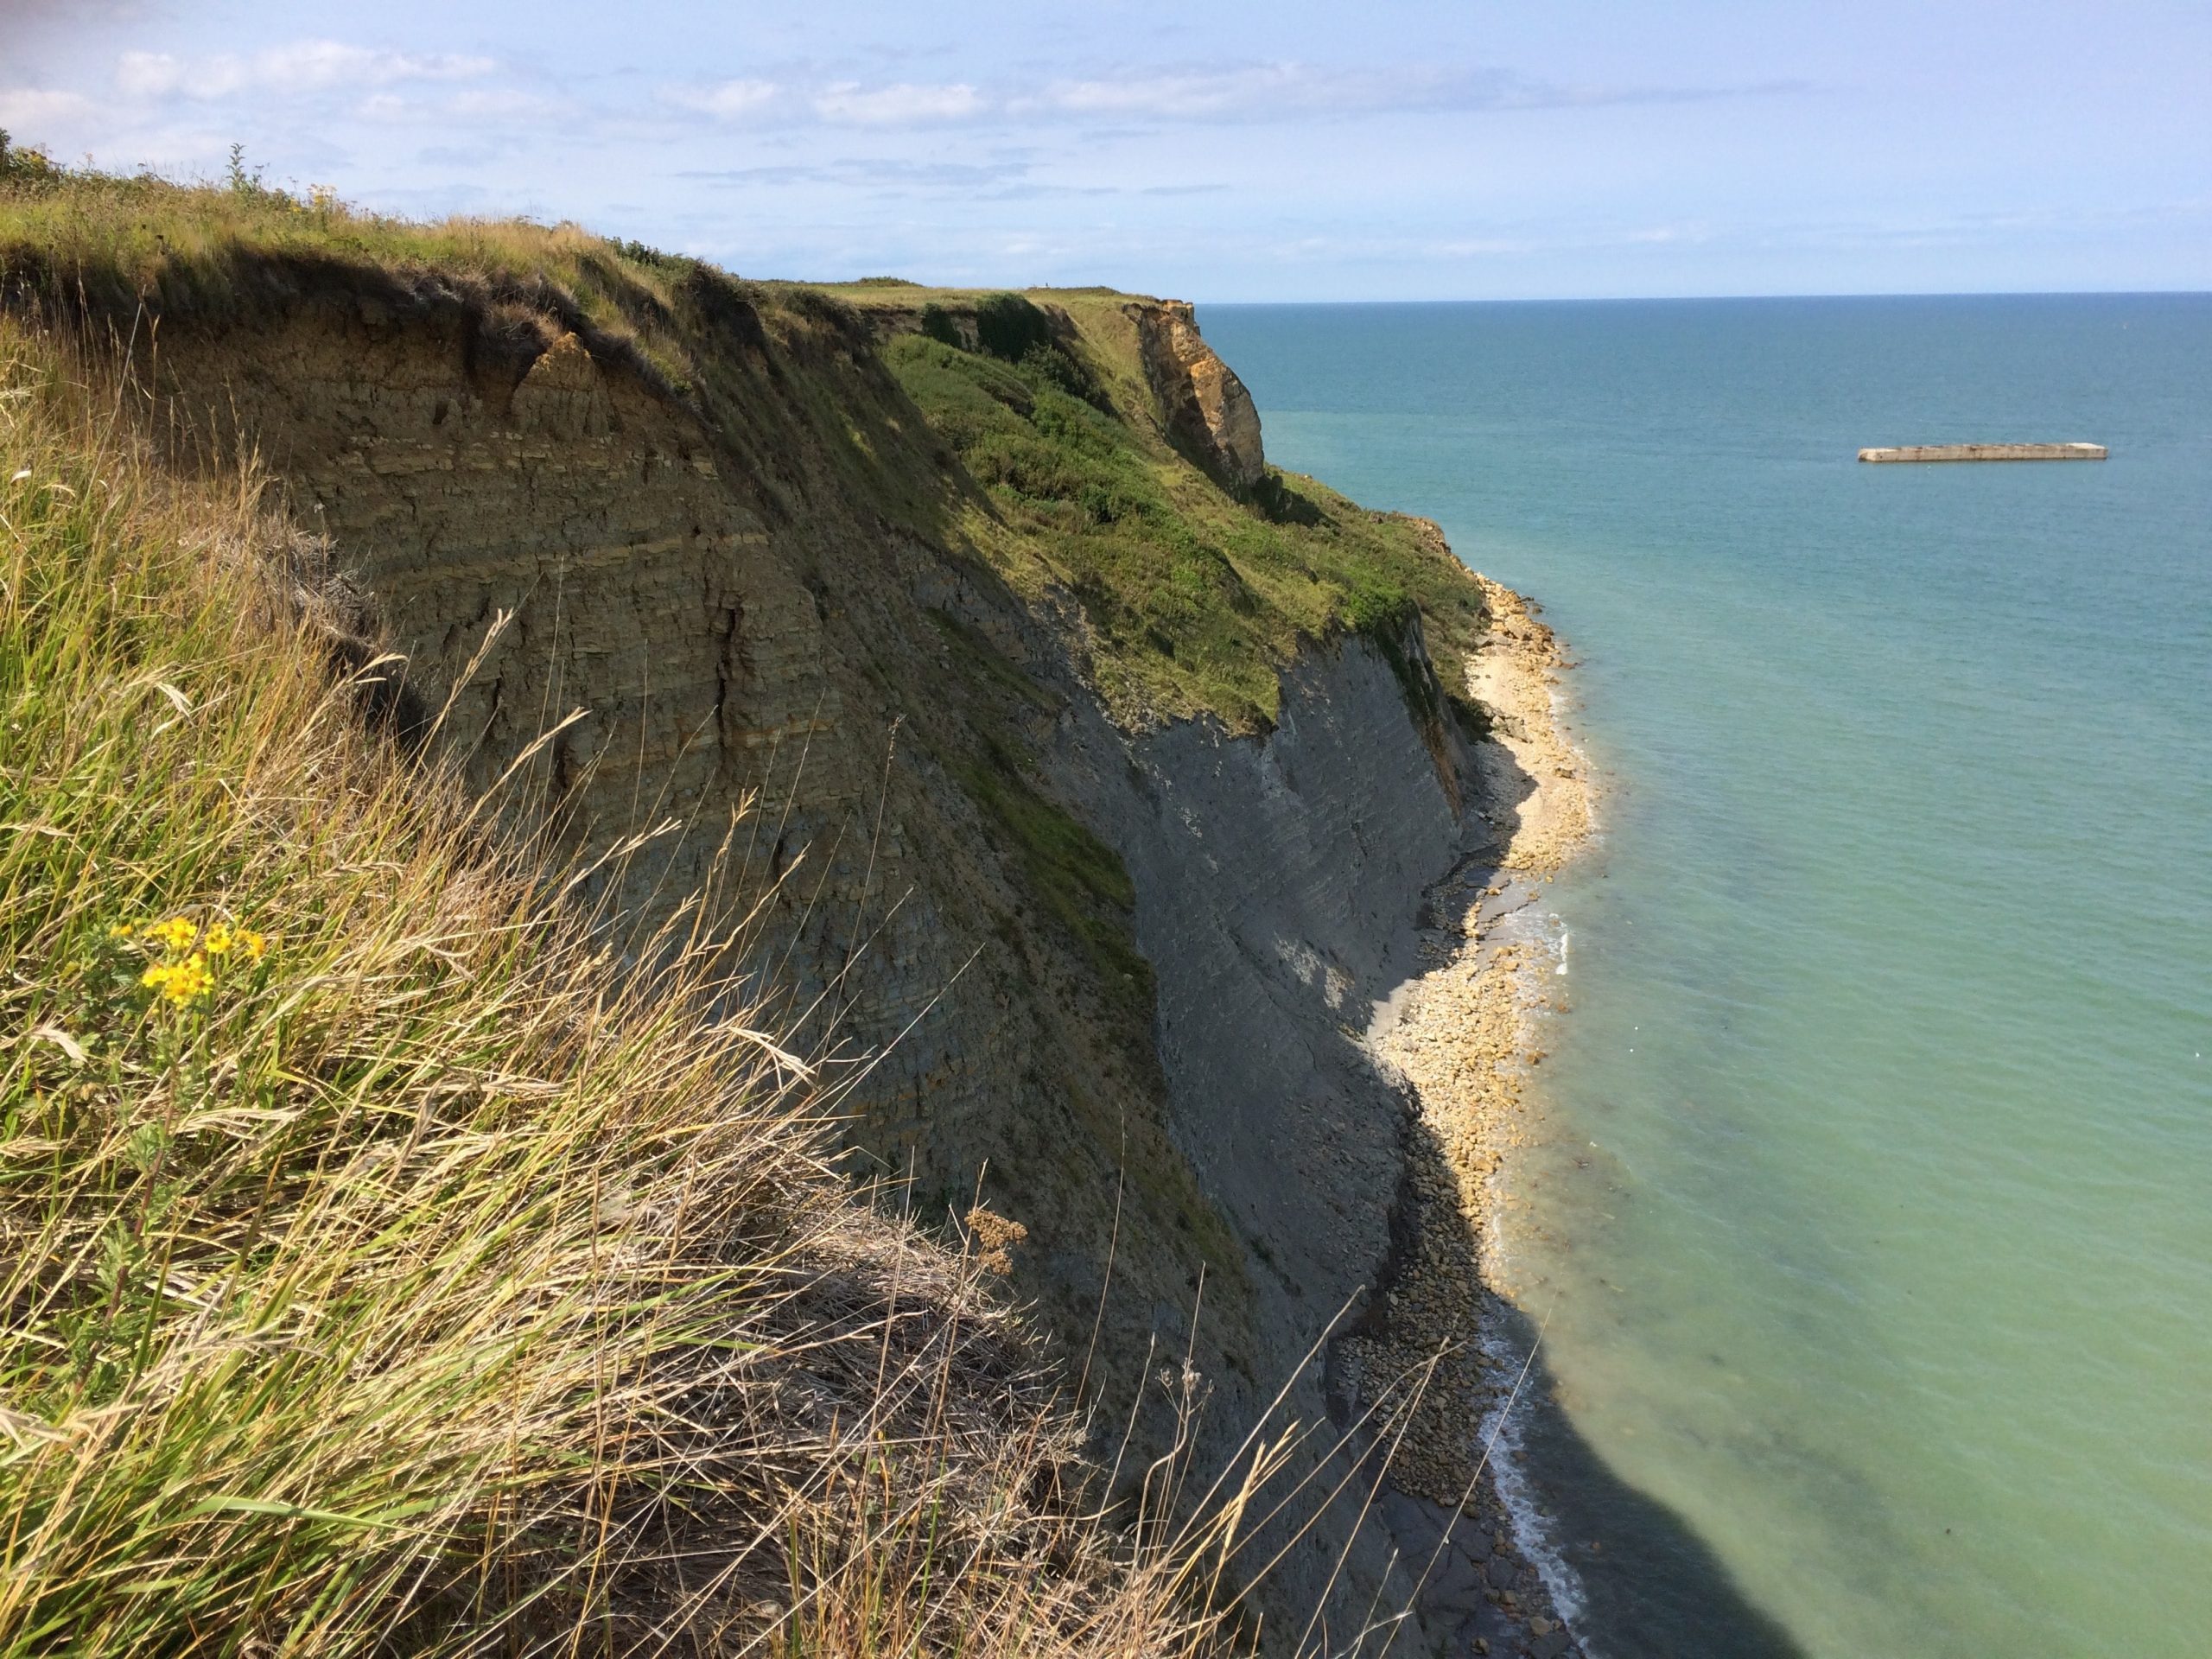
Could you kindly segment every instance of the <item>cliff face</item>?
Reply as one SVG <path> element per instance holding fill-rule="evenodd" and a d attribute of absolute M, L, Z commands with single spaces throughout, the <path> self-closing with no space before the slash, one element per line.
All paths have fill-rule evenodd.
<path fill-rule="evenodd" d="M 988 1162 L 987 1197 L 1031 1224 L 1036 1280 L 1063 1329 L 1085 1329 L 1100 1293 L 1125 1125 L 1135 1227 L 1116 1274 L 1169 1299 L 1187 1290 L 1179 1247 L 1148 1260 L 1141 1240 L 1227 1242 L 1159 1126 L 1157 1070 L 1131 996 L 1105 976 L 1036 891 L 1007 825 L 1073 830 L 991 746 L 1020 747 L 1065 692 L 1009 698 L 988 669 L 1008 671 L 981 632 L 942 626 L 954 594 L 1013 641 L 1026 614 L 986 571 L 885 520 L 848 487 L 857 442 L 912 463 L 926 435 L 895 429 L 896 396 L 856 331 L 795 317 L 775 344 L 734 341 L 728 391 L 753 423 L 710 425 L 634 372 L 595 363 L 574 334 L 560 335 L 506 383 L 486 373 L 482 317 L 433 298 L 410 309 L 335 292 L 307 298 L 246 328 L 171 337 L 162 365 L 180 404 L 237 423 L 290 484 L 296 517 L 327 537 L 334 569 L 357 594 L 364 633 L 404 656 L 410 709 L 488 786 L 572 709 L 588 711 L 530 760 L 505 791 L 524 814 L 550 812 L 586 858 L 672 816 L 682 823 L 601 878 L 590 897 L 648 926 L 719 869 L 725 887 L 752 893 L 780 880 L 771 931 L 791 944 L 779 963 L 803 1046 L 836 1056 L 868 1171 L 911 1179 L 925 1213 L 965 1208 Z"/>
<path fill-rule="evenodd" d="M 1207 1395 L 1197 1464 L 1211 1478 L 1287 1378 L 1285 1413 L 1334 1441 L 1363 1403 L 1330 1391 L 1326 1334 L 1357 1315 L 1387 1255 L 1408 1106 L 1358 1039 L 1372 1003 L 1412 972 L 1408 935 L 1423 890 L 1460 855 L 1459 747 L 1410 613 L 1380 632 L 1315 639 L 1284 669 L 1273 728 L 1238 736 L 1211 716 L 1128 730 L 1096 693 L 1085 611 L 1053 582 L 1020 591 L 957 528 L 976 491 L 880 363 L 868 327 L 836 305 L 720 296 L 692 319 L 713 384 L 686 388 L 526 303 L 321 279 L 296 282 L 255 317 L 170 328 L 159 369 L 174 410 L 257 445 L 289 482 L 296 518 L 323 536 L 368 640 L 405 654 L 406 721 L 463 754 L 480 784 L 505 778 L 518 813 L 544 813 L 588 856 L 671 816 L 682 821 L 587 887 L 617 915 L 651 921 L 712 876 L 738 893 L 780 880 L 772 924 L 802 1042 L 842 1058 L 851 1139 L 866 1168 L 904 1179 L 925 1217 L 982 1196 L 1031 1230 L 1016 1280 L 1091 1379 L 1110 1424 L 1134 1417 L 1146 1457 L 1170 1437 L 1176 1402 L 1148 1379 L 1187 1354 Z M 1186 306 L 1128 303 L 1159 429 L 1239 495 L 1264 476 L 1257 419 L 1242 385 L 1198 340 Z M 1339 1630 L 1412 1591 L 1355 1479 L 1271 1580 L 1269 1629 L 1287 1639 L 1325 1593 Z M 572 708 L 586 715 L 534 749 Z M 1418 1618 L 1401 1643 L 1438 1636 Z"/>
<path fill-rule="evenodd" d="M 1184 722 L 1132 742 L 1087 722 L 1068 732 L 1053 753 L 1055 778 L 1125 860 L 1136 887 L 1136 939 L 1159 975 L 1157 1033 L 1170 1135 L 1244 1249 L 1254 1368 L 1222 1383 L 1201 1444 L 1201 1467 L 1227 1458 L 1275 1388 L 1288 1383 L 1280 1414 L 1363 1448 L 1380 1421 L 1360 1423 L 1369 1406 L 1333 1382 L 1328 1340 L 1358 1324 L 1389 1251 L 1412 1102 L 1359 1042 L 1375 1001 L 1415 972 L 1409 931 L 1427 887 L 1456 861 L 1463 828 L 1383 653 L 1358 639 L 1309 655 L 1286 677 L 1281 723 L 1266 739 L 1231 738 L 1205 722 Z M 1336 1651 L 1357 1651 L 1344 1616 L 1364 1607 L 1411 1605 L 1425 1566 L 1426 1540 L 1402 1538 L 1367 1508 L 1374 1478 L 1349 1451 L 1325 1458 L 1314 1490 L 1338 1491 L 1300 1547 L 1279 1569 L 1272 1599 L 1280 1613 L 1302 1614 L 1325 1598 L 1334 1573 Z M 1397 1637 L 1414 1653 L 1458 1621 L 1432 1608 Z M 1268 1535 L 1263 1559 L 1285 1540 L 1286 1526 Z M 1319 1342 L 1318 1363 L 1297 1364 Z"/>
<path fill-rule="evenodd" d="M 1261 427 L 1252 399 L 1240 379 L 1199 335 L 1192 306 L 1180 301 L 1134 304 L 1126 310 L 1137 328 L 1145 378 L 1160 407 L 1166 431 L 1177 448 L 1235 494 L 1249 494 L 1266 474 Z"/>

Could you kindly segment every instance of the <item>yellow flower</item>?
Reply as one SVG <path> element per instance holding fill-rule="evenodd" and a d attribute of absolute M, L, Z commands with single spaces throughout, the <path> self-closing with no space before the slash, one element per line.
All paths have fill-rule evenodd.
<path fill-rule="evenodd" d="M 142 976 L 141 983 L 159 992 L 168 1002 L 181 1007 L 206 995 L 213 986 L 205 956 L 197 952 L 181 962 L 157 963 L 149 967 Z"/>
<path fill-rule="evenodd" d="M 214 988 L 215 970 L 225 957 L 241 953 L 254 963 L 261 961 L 268 950 L 268 938 L 258 931 L 223 920 L 212 921 L 204 928 L 187 916 L 177 915 L 156 923 L 137 925 L 119 923 L 108 929 L 111 938 L 137 938 L 161 948 L 162 957 L 145 969 L 139 982 L 173 1005 L 183 1007 L 209 995 Z"/>
<path fill-rule="evenodd" d="M 187 917 L 177 916 L 146 928 L 146 936 L 160 943 L 173 953 L 181 954 L 191 947 L 198 935 L 198 926 Z"/>

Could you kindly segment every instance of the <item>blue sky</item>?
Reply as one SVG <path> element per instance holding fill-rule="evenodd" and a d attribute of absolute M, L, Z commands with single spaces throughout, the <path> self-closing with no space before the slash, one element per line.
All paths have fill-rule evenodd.
<path fill-rule="evenodd" d="M 747 275 L 836 277 L 887 272 L 954 283 L 1102 283 L 1206 301 L 1533 297 L 2212 287 L 2212 3 L 1899 3 L 1370 0 L 1361 4 L 1211 3 L 705 4 L 665 0 L 382 0 L 377 4 L 232 0 L 0 0 L 0 124 L 67 159 L 206 176 L 238 141 L 276 182 L 332 183 L 349 200 L 404 213 L 526 213 L 708 256 Z"/>

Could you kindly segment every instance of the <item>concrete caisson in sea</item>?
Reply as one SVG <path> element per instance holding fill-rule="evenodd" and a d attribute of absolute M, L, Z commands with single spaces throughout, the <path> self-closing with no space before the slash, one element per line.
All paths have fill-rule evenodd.
<path fill-rule="evenodd" d="M 2085 442 L 2031 442 L 2027 443 L 1971 443 L 1860 448 L 1858 458 L 1862 462 L 1925 462 L 2046 461 L 2103 461 L 2108 456 L 2104 445 Z"/>

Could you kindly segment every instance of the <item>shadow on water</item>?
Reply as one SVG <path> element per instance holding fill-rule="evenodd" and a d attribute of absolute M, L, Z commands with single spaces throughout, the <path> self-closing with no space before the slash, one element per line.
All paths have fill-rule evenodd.
<path fill-rule="evenodd" d="M 1460 1212 L 1446 1150 L 1427 1121 L 1414 1119 L 1407 1139 L 1408 1168 L 1392 1221 L 1393 1252 L 1367 1317 L 1332 1350 L 1371 1377 L 1433 1367 L 1428 1383 L 1407 1410 L 1402 1441 L 1390 1457 L 1393 1495 L 1375 1516 L 1406 1560 L 1430 1562 L 1417 1603 L 1428 1626 L 1458 1632 L 1451 1653 L 1467 1653 L 1478 1636 L 1493 1653 L 1529 1652 L 1541 1659 L 1566 1655 L 1566 1637 L 1552 1631 L 1531 1641 L 1522 1621 L 1546 1610 L 1522 1521 L 1533 1503 L 1549 1548 L 1578 1580 L 1580 1595 L 1569 1626 L 1591 1659 L 1803 1659 L 1803 1649 L 1779 1623 L 1752 1603 L 1726 1565 L 1683 1516 L 1620 1477 L 1576 1427 L 1543 1360 L 1538 1326 L 1519 1310 L 1480 1289 L 1479 1236 Z M 1533 1349 L 1508 1433 L 1493 1444 L 1478 1478 L 1487 1427 L 1471 1403 L 1502 1395 Z M 1495 1562 L 1485 1540 L 1510 1514 L 1518 1550 Z"/>
<path fill-rule="evenodd" d="M 1544 1516 L 1543 1534 L 1580 1586 L 1580 1605 L 1569 1625 L 1592 1659 L 1802 1659 L 1803 1649 L 1777 1620 L 1751 1602 L 1727 1565 L 1683 1516 L 1621 1478 L 1577 1427 L 1545 1363 L 1536 1324 L 1484 1289 L 1480 1232 L 1462 1207 L 1463 1175 L 1427 1111 L 1415 1111 L 1406 1124 L 1404 1173 L 1392 1213 L 1391 1250 L 1366 1319 L 1348 1338 L 1373 1375 L 1395 1375 L 1431 1357 L 1432 1384 L 1410 1411 L 1404 1452 L 1394 1459 L 1394 1487 L 1437 1499 L 1472 1489 L 1478 1534 L 1504 1506 L 1497 1478 L 1508 1448 L 1502 1439 L 1478 1483 L 1474 1468 L 1482 1433 L 1468 1414 L 1468 1402 L 1496 1397 L 1532 1353 L 1513 1418 L 1518 1454 L 1506 1482 Z M 1506 744 L 1478 740 L 1466 753 L 1461 779 L 1472 823 L 1492 826 L 1493 840 L 1432 889 L 1415 924 L 1436 955 L 1459 950 L 1478 922 L 1483 935 L 1536 897 L 1527 878 L 1505 868 L 1512 830 L 1539 786 Z M 1535 1577 L 1524 1566 L 1507 1578 L 1483 1573 L 1484 1606 L 1466 1603 L 1465 1579 L 1430 1574 L 1423 1600 L 1433 1616 L 1471 1607 L 1461 1637 L 1486 1637 L 1491 1652 L 1531 1652 L 1544 1659 L 1566 1652 L 1564 1636 L 1550 1631 L 1529 1643 L 1519 1622 Z M 1409 1535 L 1385 1513 L 1401 1547 L 1417 1556 L 1425 1538 Z M 1510 1587 L 1524 1604 L 1508 1619 L 1492 1598 Z M 1453 1507 L 1430 1503 L 1434 1524 L 1446 1524 Z M 1496 1365 L 1501 1350 L 1510 1357 L 1503 1376 Z"/>
<path fill-rule="evenodd" d="M 1803 1659 L 1804 1650 L 1777 1622 L 1751 1603 L 1728 1569 L 1690 1524 L 1667 1505 L 1623 1480 L 1581 1434 L 1560 1403 L 1540 1351 L 1524 1385 L 1521 1436 L 1524 1471 L 1536 1501 L 1548 1516 L 1559 1553 L 1580 1580 L 1585 1605 L 1573 1625 L 1597 1659 Z M 1525 1355 L 1538 1338 L 1536 1325 L 1517 1309 L 1504 1308 L 1502 1316 L 1513 1351 Z"/>
<path fill-rule="evenodd" d="M 1410 1444 L 1453 1449 L 1464 1462 L 1428 1453 L 1403 1471 L 1394 1466 L 1393 1485 L 1403 1491 L 1475 1491 L 1474 1522 L 1450 1522 L 1452 1508 L 1423 1504 L 1435 1526 L 1487 1533 L 1499 1512 L 1533 1502 L 1556 1554 L 1580 1582 L 1581 1605 L 1569 1624 L 1592 1659 L 1803 1659 L 1803 1650 L 1778 1623 L 1751 1601 L 1729 1568 L 1684 1517 L 1621 1478 L 1577 1428 L 1543 1360 L 1538 1326 L 1518 1309 L 1479 1289 L 1479 1236 L 1446 1194 L 1457 1192 L 1444 1147 L 1427 1122 L 1415 1119 L 1408 1137 L 1408 1169 L 1393 1225 L 1394 1255 L 1363 1336 L 1401 1368 L 1436 1350 L 1438 1296 L 1461 1295 L 1462 1338 L 1436 1362 L 1432 1385 L 1411 1411 Z M 1428 1573 L 1421 1604 L 1432 1620 L 1471 1613 L 1461 1634 L 1488 1637 L 1491 1652 L 1512 1652 L 1522 1626 L 1497 1607 L 1470 1604 L 1464 1582 L 1450 1572 Z M 1514 1414 L 1514 1432 L 1491 1447 L 1486 1473 L 1473 1479 L 1483 1433 L 1465 1403 L 1502 1392 L 1533 1349 Z M 1382 1516 L 1410 1559 L 1423 1559 L 1432 1535 L 1407 1529 L 1388 1505 Z M 1517 1442 L 1516 1505 L 1506 1504 L 1497 1478 L 1511 1440 Z M 1525 1604 L 1536 1581 L 1525 1566 L 1509 1578 L 1485 1575 L 1478 1583 L 1518 1591 Z M 1484 1320 L 1486 1356 L 1471 1342 L 1471 1315 Z M 1532 1649 L 1542 1659 L 1562 1653 L 1556 1637 Z M 1501 1347 L 1510 1357 L 1502 1375 L 1495 1362 Z"/>

